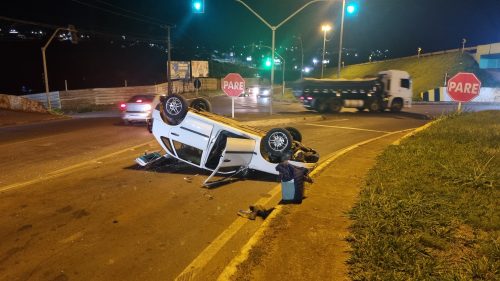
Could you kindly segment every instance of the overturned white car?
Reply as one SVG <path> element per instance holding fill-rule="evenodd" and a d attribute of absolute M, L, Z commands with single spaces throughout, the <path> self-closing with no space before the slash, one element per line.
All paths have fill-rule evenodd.
<path fill-rule="evenodd" d="M 275 128 L 266 132 L 256 128 L 244 125 L 234 120 L 210 112 L 211 108 L 210 104 L 207 100 L 200 98 L 193 100 L 189 108 L 183 96 L 174 94 L 164 97 L 152 113 L 152 122 L 149 127 L 155 138 L 166 152 L 166 157 L 172 157 L 200 168 L 213 171 L 203 184 L 210 185 L 209 180 L 217 173 L 229 175 L 250 170 L 257 170 L 272 174 L 278 174 L 275 168 L 282 160 L 287 160 L 293 165 L 310 169 L 314 168 L 319 159 L 318 154 L 312 149 L 303 146 L 300 142 L 302 138 L 300 132 L 292 127 L 284 128 Z M 139 164 L 146 165 L 156 157 L 144 157 L 136 159 Z"/>

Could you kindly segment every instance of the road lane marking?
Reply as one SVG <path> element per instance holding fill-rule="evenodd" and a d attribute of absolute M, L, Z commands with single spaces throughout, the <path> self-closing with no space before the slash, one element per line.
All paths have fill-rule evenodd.
<path fill-rule="evenodd" d="M 376 130 L 366 129 L 350 127 L 339 126 L 325 125 L 317 124 L 308 123 L 304 124 L 307 125 L 321 127 L 337 128 L 342 129 L 356 130 L 363 131 L 367 131 L 381 133 L 391 133 L 390 131 L 386 131 Z"/>
<path fill-rule="evenodd" d="M 100 161 L 120 154 L 126 152 L 130 150 L 134 150 L 140 147 L 156 143 L 156 140 L 152 140 L 147 142 L 131 147 L 114 152 L 91 160 L 86 161 L 73 165 L 54 171 L 47 173 L 47 174 L 35 179 L 23 182 L 11 184 L 6 186 L 0 187 L 0 192 L 3 192 L 12 189 L 38 183 L 42 181 L 51 179 L 56 178 L 70 172 L 74 170 L 90 164 L 94 164 Z"/>
<path fill-rule="evenodd" d="M 237 217 L 235 221 L 218 236 L 176 277 L 176 281 L 194 280 L 194 278 L 210 261 L 245 224 L 250 222 L 248 219 Z M 237 271 L 237 266 L 246 260 L 252 247 L 263 237 L 265 231 L 269 226 L 274 217 L 281 213 L 281 205 L 277 205 L 273 211 L 264 221 L 257 231 L 240 251 L 240 254 L 236 256 L 220 275 L 217 280 L 223 281 L 228 280 Z M 384 135 L 367 140 L 353 145 L 330 154 L 326 158 L 318 167 L 311 172 L 311 177 L 318 173 L 340 156 L 358 147 L 373 141 L 395 134 L 416 129 L 414 128 L 392 132 L 388 132 Z M 260 198 L 254 205 L 260 205 L 265 206 L 281 194 L 281 186 L 279 183 L 268 193 L 272 196 L 265 198 Z"/>

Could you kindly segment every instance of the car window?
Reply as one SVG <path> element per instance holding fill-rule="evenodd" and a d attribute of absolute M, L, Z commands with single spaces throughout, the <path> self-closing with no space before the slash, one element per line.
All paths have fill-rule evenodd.
<path fill-rule="evenodd" d="M 132 103 L 139 102 L 137 103 L 149 102 L 149 103 L 153 101 L 154 97 L 154 95 L 138 95 L 134 96 L 128 100 L 128 103 Z"/>
<path fill-rule="evenodd" d="M 411 80 L 409 79 L 401 79 L 400 87 L 401 86 L 402 88 L 406 88 L 408 89 L 410 88 Z"/>
<path fill-rule="evenodd" d="M 189 145 L 173 140 L 172 141 L 178 157 L 181 159 L 194 164 L 199 165 L 200 165 L 203 151 L 199 149 Z"/>

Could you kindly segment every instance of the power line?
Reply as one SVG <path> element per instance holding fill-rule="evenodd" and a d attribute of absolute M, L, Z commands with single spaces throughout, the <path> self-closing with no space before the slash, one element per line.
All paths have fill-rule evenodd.
<path fill-rule="evenodd" d="M 121 13 L 116 11 L 101 7 L 81 1 L 77 0 L 70 0 L 72 1 L 81 5 L 82 5 L 96 9 L 110 13 L 119 16 L 131 19 L 145 23 L 151 24 L 154 25 L 168 25 L 166 24 L 154 19 L 155 22 L 150 21 L 152 20 L 147 20 L 132 16 Z M 118 8 L 124 10 L 126 9 Z"/>

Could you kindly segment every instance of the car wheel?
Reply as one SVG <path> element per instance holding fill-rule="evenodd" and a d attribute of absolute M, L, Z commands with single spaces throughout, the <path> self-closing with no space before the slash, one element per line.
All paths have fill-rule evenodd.
<path fill-rule="evenodd" d="M 399 99 L 392 100 L 394 101 L 392 102 L 390 110 L 393 112 L 399 112 L 401 111 L 403 107 L 403 103 L 401 99 L 397 98 Z"/>
<path fill-rule="evenodd" d="M 176 125 L 180 123 L 184 118 L 187 113 L 188 109 L 185 99 L 181 96 L 176 94 L 171 94 L 165 98 L 164 106 L 164 113 L 168 119 L 169 123 Z"/>
<path fill-rule="evenodd" d="M 205 111 L 210 112 L 213 110 L 209 101 L 203 98 L 196 98 L 191 102 L 190 107 L 200 111 Z"/>
<path fill-rule="evenodd" d="M 283 156 L 288 153 L 289 155 L 291 152 L 291 148 L 293 139 L 290 133 L 286 129 L 280 128 L 275 128 L 268 131 L 264 138 L 264 146 L 267 153 L 273 156 Z"/>
<path fill-rule="evenodd" d="M 340 112 L 342 108 L 342 104 L 341 100 L 337 99 L 331 99 L 329 103 L 329 108 L 330 112 L 335 113 L 336 113 Z"/>
<path fill-rule="evenodd" d="M 328 111 L 328 105 L 324 99 L 319 99 L 315 101 L 315 106 L 314 106 L 316 111 L 320 113 L 324 113 Z"/>
<path fill-rule="evenodd" d="M 286 130 L 289 132 L 295 142 L 296 141 L 301 142 L 302 140 L 302 136 L 299 130 L 293 127 L 285 127 L 285 131 Z"/>
<path fill-rule="evenodd" d="M 370 112 L 375 112 L 380 111 L 382 107 L 379 100 L 375 99 L 371 100 L 371 101 L 369 105 L 369 108 L 368 108 Z"/>

